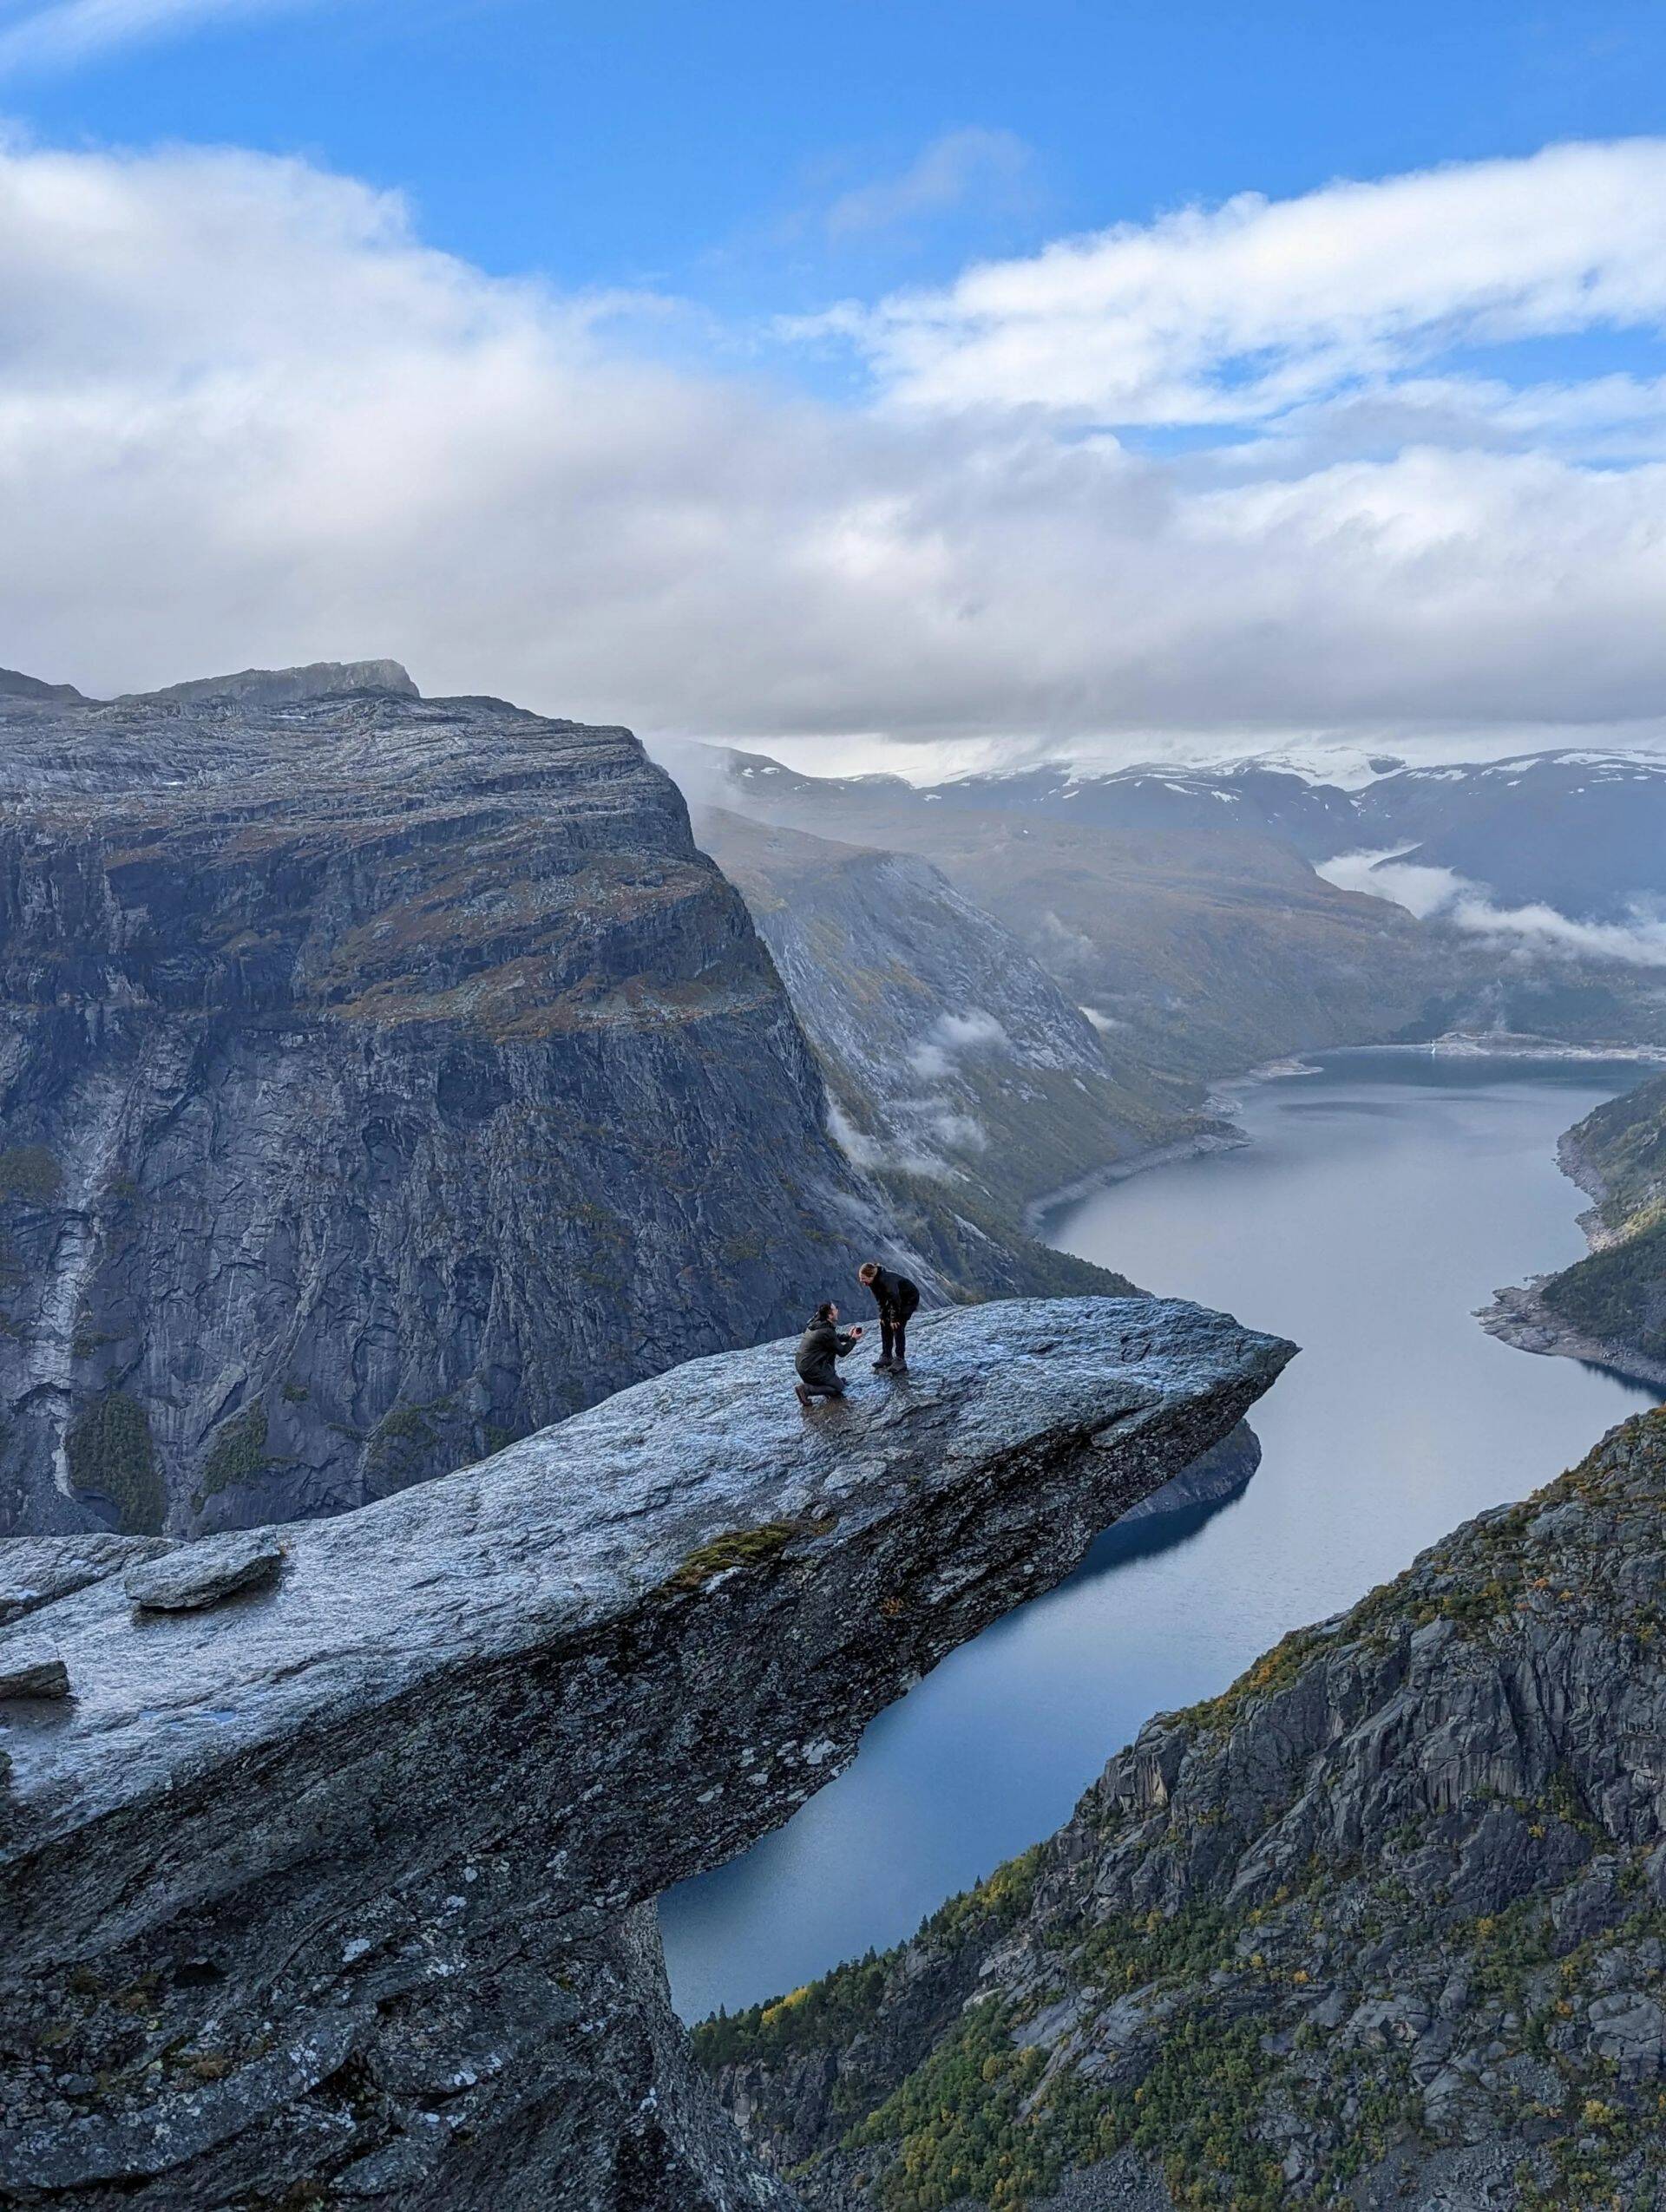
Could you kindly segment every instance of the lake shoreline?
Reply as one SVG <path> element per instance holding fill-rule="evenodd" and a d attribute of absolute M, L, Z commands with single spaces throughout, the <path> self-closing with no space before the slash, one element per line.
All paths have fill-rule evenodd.
<path fill-rule="evenodd" d="M 1666 1362 L 1653 1361 L 1627 1344 L 1586 1336 L 1554 1312 L 1543 1298 L 1543 1287 L 1559 1270 L 1533 1275 L 1522 1284 L 1500 1287 L 1488 1304 L 1476 1310 L 1475 1317 L 1486 1332 L 1518 1350 L 1539 1356 L 1567 1358 L 1604 1368 L 1650 1388 L 1666 1390 Z M 1572 1185 L 1593 1202 L 1576 1218 L 1591 1253 L 1610 1248 L 1619 1239 L 1604 1227 L 1600 1210 L 1606 1189 L 1601 1171 L 1577 1143 L 1577 1127 L 1564 1133 L 1556 1148 L 1556 1163 Z"/>
<path fill-rule="evenodd" d="M 1251 1142 L 1247 1133 L 1223 1121 L 1109 1162 L 1030 1202 L 1025 1209 L 1024 1224 L 1026 1234 L 1051 1245 L 1046 1228 L 1050 1218 L 1086 1199 L 1152 1169 L 1239 1148 Z"/>
<path fill-rule="evenodd" d="M 1501 1287 L 1489 1304 L 1476 1310 L 1475 1318 L 1486 1333 L 1521 1351 L 1542 1356 L 1567 1358 L 1613 1372 L 1651 1390 L 1666 1390 L 1666 1363 L 1653 1363 L 1629 1346 L 1587 1337 L 1559 1319 L 1545 1303 L 1539 1291 L 1551 1275 L 1533 1276 L 1526 1284 Z"/>
<path fill-rule="evenodd" d="M 1335 1043 L 1259 1063 L 1215 1081 L 1206 1096 L 1205 1108 L 1216 1119 L 1170 1140 L 1111 1161 L 1028 1202 L 1023 1211 L 1025 1233 L 1047 1242 L 1050 1219 L 1084 1200 L 1151 1170 L 1239 1148 L 1253 1140 L 1230 1118 L 1239 1111 L 1234 1094 L 1274 1081 L 1315 1074 L 1316 1060 L 1338 1052 L 1392 1056 L 1426 1055 L 1432 1058 L 1538 1062 L 1551 1065 L 1601 1066 L 1620 1063 L 1666 1063 L 1666 1048 L 1643 1044 L 1578 1045 L 1503 1032 L 1479 1035 L 1459 1031 L 1426 1041 L 1388 1040 L 1359 1044 Z M 1564 1168 L 1582 1188 L 1587 1188 L 1571 1168 Z"/>

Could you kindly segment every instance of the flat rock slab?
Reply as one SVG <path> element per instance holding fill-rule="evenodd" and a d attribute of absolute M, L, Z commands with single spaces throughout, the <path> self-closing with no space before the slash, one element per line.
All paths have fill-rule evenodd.
<path fill-rule="evenodd" d="M 97 1533 L 39 1539 L 14 1539 L 0 1544 L 0 1628 L 7 1626 L 43 1606 L 88 1587 L 132 1565 L 155 1559 L 177 1548 L 174 1539 Z"/>
<path fill-rule="evenodd" d="M 793 1399 L 792 1339 L 688 1364 L 469 1468 L 339 1518 L 209 1538 L 58 1600 L 43 1613 L 76 1685 L 69 1725 L 9 1742 L 16 1819 L 0 1855 L 0 1953 L 21 1914 L 49 1947 L 68 1939 L 64 1913 L 97 1908 L 95 1883 L 72 1905 L 22 1871 L 32 1853 L 51 1848 L 72 1889 L 82 1888 L 60 1847 L 80 1829 L 119 1819 L 136 1888 L 163 1911 L 187 1853 L 213 1872 L 233 1833 L 281 1848 L 272 1808 L 318 1783 L 347 1794 L 356 1822 L 378 1804 L 428 1850 L 439 1810 L 470 1807 L 495 1826 L 500 1796 L 528 1827 L 527 1790 L 563 1798 L 541 1811 L 551 1829 L 573 1823 L 569 1880 L 613 1810 L 630 1831 L 605 1840 L 620 1864 L 607 1901 L 623 1906 L 731 1854 L 838 1770 L 871 1715 L 959 1641 L 1073 1567 L 1099 1530 L 1230 1430 L 1279 1374 L 1293 1346 L 1178 1300 L 1085 1299 L 1004 1301 L 917 1318 L 907 1384 L 857 1371 L 848 1400 L 808 1420 Z M 261 1600 L 214 1611 L 210 1602 L 278 1568 L 280 1541 L 288 1559 Z M 779 1679 L 752 1639 L 791 1631 L 794 1659 Z M 637 1726 L 679 1737 L 656 1757 L 633 1744 Z M 650 1659 L 691 1672 L 649 1692 Z M 168 1879 L 156 1868 L 159 1834 L 168 1837 Z"/>
<path fill-rule="evenodd" d="M 184 1612 L 204 1610 L 239 1594 L 274 1581 L 285 1558 L 285 1548 L 270 1530 L 236 1533 L 181 1547 L 165 1556 L 130 1567 L 123 1576 L 123 1592 L 136 1605 L 147 1610 Z"/>
<path fill-rule="evenodd" d="M 66 1666 L 56 1647 L 37 1639 L 19 1638 L 0 1648 L 0 1699 L 23 1698 L 61 1698 L 69 1695 L 69 1679 Z"/>

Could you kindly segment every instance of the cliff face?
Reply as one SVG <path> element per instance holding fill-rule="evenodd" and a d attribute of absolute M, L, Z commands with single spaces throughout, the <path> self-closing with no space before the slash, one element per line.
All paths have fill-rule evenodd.
<path fill-rule="evenodd" d="M 1531 1501 L 1473 1521 L 1346 1615 L 1288 1638 L 1216 1702 L 1156 1720 L 1111 1764 L 1066 1829 L 937 1914 L 914 1942 L 698 2037 L 750 2139 L 794 2172 L 809 2204 L 916 2212 L 955 2203 L 1164 2204 L 1257 2208 L 1655 2205 L 1666 2162 L 1666 1413 L 1620 1428 L 1584 1464 Z"/>
<path fill-rule="evenodd" d="M 1202 1126 L 1173 1090 L 1139 1070 L 1118 1071 L 1095 1028 L 1012 935 L 915 855 L 860 849 L 700 806 L 694 813 L 695 834 L 743 893 L 825 1074 L 845 1149 L 896 1197 L 903 1215 L 920 1214 L 916 1235 L 952 1273 L 957 1260 L 973 1279 L 1003 1264 L 991 1249 L 1023 1256 L 1003 1288 L 1097 1288 L 1082 1264 L 1029 1240 L 1026 1212 L 1035 1201 L 1158 1142 L 1175 1140 Z"/>
<path fill-rule="evenodd" d="M 1097 1531 L 1224 1435 L 1282 1369 L 1291 1347 L 1193 1307 L 1154 1300 L 1020 1301 L 924 1316 L 912 1386 L 864 1380 L 846 1405 L 806 1418 L 790 1398 L 788 1344 L 697 1363 L 640 1385 L 475 1468 L 331 1521 L 177 1548 L 118 1576 L 120 1539 L 33 1545 L 0 1639 L 0 1677 L 44 1657 L 67 1670 L 67 1699 L 0 1699 L 0 1738 L 11 1765 L 0 1801 L 0 2202 L 89 2212 L 397 2203 L 403 2212 L 580 2212 L 788 2204 L 788 2195 L 749 2158 L 692 2071 L 669 2008 L 647 1901 L 777 1824 L 849 1760 L 866 1721 L 952 1646 L 1073 1567 Z M 231 1567 L 262 1553 L 265 1580 L 206 1611 L 159 1613 L 132 1600 Z"/>
<path fill-rule="evenodd" d="M 678 1359 L 779 1332 L 886 1238 L 878 1199 L 827 1136 L 821 1079 L 741 900 L 693 844 L 681 797 L 627 732 L 544 720 L 490 699 L 423 701 L 392 663 L 251 674 L 108 705 L 10 694 L 0 698 L 0 1530 L 196 1531 L 338 1510 L 462 1463 Z"/>

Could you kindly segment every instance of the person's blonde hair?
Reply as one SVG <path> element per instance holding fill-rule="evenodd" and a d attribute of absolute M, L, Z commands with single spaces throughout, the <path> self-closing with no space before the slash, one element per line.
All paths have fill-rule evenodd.
<path fill-rule="evenodd" d="M 878 1262 L 869 1260 L 860 1266 L 858 1272 L 858 1279 L 865 1283 L 872 1282 L 880 1271 Z"/>

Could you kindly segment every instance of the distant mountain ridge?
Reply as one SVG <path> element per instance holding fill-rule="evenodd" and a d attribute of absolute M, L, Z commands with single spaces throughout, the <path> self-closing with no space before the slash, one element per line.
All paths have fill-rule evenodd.
<path fill-rule="evenodd" d="M 1105 1023 L 1120 1061 L 1194 1085 L 1286 1055 L 1341 1044 L 1427 1041 L 1446 1031 L 1605 1046 L 1666 1042 L 1666 969 L 1632 930 L 1666 880 L 1666 761 L 1564 752 L 1473 767 L 1408 768 L 1382 760 L 1372 782 L 1348 789 L 1254 761 L 1212 769 L 1147 765 L 1097 773 L 1053 764 L 919 786 L 895 776 L 813 777 L 758 754 L 686 746 L 661 750 L 696 799 L 788 828 L 925 859 L 1013 934 L 1068 996 Z M 1396 901 L 1396 879 L 1385 869 L 1377 894 L 1368 856 L 1387 854 L 1431 870 L 1470 900 L 1468 921 L 1420 920 Z M 1487 903 L 1526 908 L 1531 936 L 1513 942 L 1470 925 Z M 1341 853 L 1367 856 L 1344 888 L 1316 868 Z M 1610 932 L 1580 935 L 1580 916 Z"/>
<path fill-rule="evenodd" d="M 71 703 L 82 700 L 82 696 L 73 685 L 50 684 L 16 671 L 0 668 L 0 697 L 37 700 L 45 703 Z"/>
<path fill-rule="evenodd" d="M 1364 785 L 1350 789 L 1253 761 L 1213 769 L 1150 763 L 1099 772 L 1056 764 L 967 776 L 922 787 L 889 776 L 813 779 L 757 754 L 722 754 L 734 783 L 760 807 L 803 806 L 820 793 L 828 807 L 849 818 L 936 807 L 950 815 L 993 812 L 1120 831 L 1263 830 L 1288 841 L 1309 859 L 1394 847 L 1402 858 L 1451 869 L 1485 885 L 1509 904 L 1544 899 L 1574 917 L 1622 914 L 1636 898 L 1666 897 L 1666 756 L 1563 749 L 1479 763 L 1414 767 L 1394 762 Z"/>

